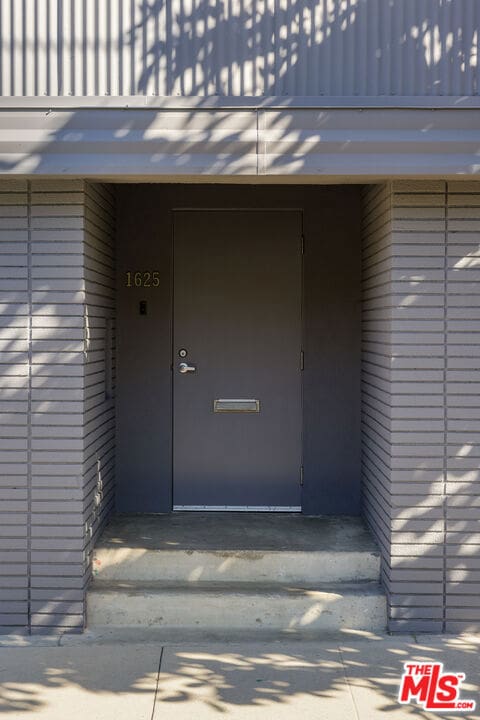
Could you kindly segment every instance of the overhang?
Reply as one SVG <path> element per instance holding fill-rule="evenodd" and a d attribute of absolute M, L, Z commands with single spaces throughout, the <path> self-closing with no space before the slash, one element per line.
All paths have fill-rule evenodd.
<path fill-rule="evenodd" d="M 371 181 L 394 177 L 443 178 L 480 174 L 480 98 L 428 98 L 428 106 L 418 98 L 378 98 L 370 102 L 357 98 L 164 98 L 117 98 L 3 98 L 0 103 L 0 174 L 20 176 L 69 176 L 121 181 L 140 179 L 152 182 L 197 180 L 249 182 L 292 182 Z"/>

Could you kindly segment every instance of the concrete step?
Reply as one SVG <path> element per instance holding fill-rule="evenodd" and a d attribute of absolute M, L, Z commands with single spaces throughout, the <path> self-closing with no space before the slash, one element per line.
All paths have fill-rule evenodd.
<path fill-rule="evenodd" d="M 380 559 L 378 549 L 360 518 L 330 518 L 308 517 L 297 514 L 265 513 L 200 513 L 174 513 L 162 515 L 116 515 L 107 528 L 94 551 L 93 570 L 95 577 L 106 580 L 149 582 L 153 581 L 192 582 L 276 582 L 312 584 L 323 582 L 378 580 L 380 572 Z"/>
<path fill-rule="evenodd" d="M 150 582 L 159 580 L 185 583 L 206 582 L 277 582 L 314 584 L 318 582 L 365 581 L 378 579 L 380 558 L 373 544 L 368 549 L 340 548 L 333 547 L 328 549 L 287 551 L 257 550 L 204 550 L 180 549 L 174 550 L 131 547 L 99 547 L 95 550 L 93 562 L 94 576 L 105 581 Z"/>
<path fill-rule="evenodd" d="M 93 630 L 99 627 L 144 627 L 174 629 L 185 631 L 198 629 L 215 632 L 256 631 L 297 632 L 333 632 L 341 630 L 383 631 L 386 625 L 386 609 L 385 596 L 377 582 L 327 583 L 312 586 L 288 584 L 256 583 L 207 583 L 183 584 L 164 582 L 139 583 L 97 580 L 92 585 L 87 598 L 87 615 L 88 627 Z"/>

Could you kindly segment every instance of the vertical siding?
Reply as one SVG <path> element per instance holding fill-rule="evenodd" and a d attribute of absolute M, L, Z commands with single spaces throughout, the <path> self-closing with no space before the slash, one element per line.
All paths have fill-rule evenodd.
<path fill-rule="evenodd" d="M 120 95 L 290 95 L 373 96 L 390 95 L 479 95 L 479 40 L 480 8 L 477 0 L 301 0 L 231 0 L 142 2 L 135 0 L 22 0 L 4 0 L 0 5 L 0 94 L 17 96 Z"/>
<path fill-rule="evenodd" d="M 89 568 L 89 542 L 105 521 L 112 506 L 112 451 L 113 399 L 108 399 L 109 411 L 92 415 L 92 368 L 96 368 L 93 352 L 87 352 L 86 318 L 90 309 L 94 328 L 98 314 L 92 288 L 92 259 L 99 243 L 105 242 L 110 289 L 113 275 L 111 231 L 94 227 L 101 226 L 100 212 L 95 209 L 96 196 L 110 197 L 107 190 L 91 188 L 76 180 L 17 182 L 0 185 L 1 317 L 0 381 L 1 385 L 0 486 L 0 568 L 0 625 L 3 629 L 24 628 L 36 633 L 54 629 L 75 630 L 84 626 L 84 594 Z M 110 456 L 92 440 L 95 423 L 110 428 Z M 92 511 L 92 476 L 98 490 L 100 474 L 104 485 L 95 515 Z M 98 461 L 98 468 L 92 473 L 92 456 Z"/>

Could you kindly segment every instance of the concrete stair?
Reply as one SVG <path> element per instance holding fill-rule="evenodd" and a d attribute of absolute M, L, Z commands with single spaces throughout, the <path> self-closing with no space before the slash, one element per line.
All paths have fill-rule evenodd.
<path fill-rule="evenodd" d="M 236 630 L 257 631 L 262 629 L 280 631 L 327 631 L 343 629 L 370 630 L 382 631 L 385 626 L 385 602 L 377 582 L 334 583 L 311 586 L 287 585 L 279 583 L 212 583 L 176 584 L 165 582 L 138 583 L 97 581 L 89 594 L 89 620 L 92 626 L 162 626 L 166 628 L 221 630 Z"/>
<path fill-rule="evenodd" d="M 263 516 L 263 533 L 261 517 L 242 514 L 198 514 L 163 516 L 120 516 L 110 525 L 95 551 L 93 580 L 87 598 L 88 625 L 90 629 L 138 627 L 161 628 L 168 630 L 230 633 L 239 632 L 256 633 L 263 630 L 278 633 L 320 633 L 344 630 L 382 631 L 386 624 L 385 598 L 379 584 L 379 553 L 359 519 L 304 518 L 300 516 Z"/>
<path fill-rule="evenodd" d="M 303 551 L 273 550 L 229 550 L 217 551 L 178 550 L 98 547 L 94 556 L 94 574 L 105 581 L 149 582 L 161 579 L 165 581 L 193 583 L 200 582 L 261 582 L 302 583 L 313 584 L 319 581 L 325 582 L 375 580 L 379 577 L 379 553 L 351 550 L 324 549 Z"/>

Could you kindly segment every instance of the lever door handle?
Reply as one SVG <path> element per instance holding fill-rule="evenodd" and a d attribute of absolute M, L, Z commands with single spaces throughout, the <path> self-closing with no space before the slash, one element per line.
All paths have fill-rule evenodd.
<path fill-rule="evenodd" d="M 182 363 L 179 363 L 178 369 L 181 374 L 192 373 L 196 371 L 196 366 L 194 365 L 189 365 L 189 364 L 185 362 L 180 362 Z"/>

